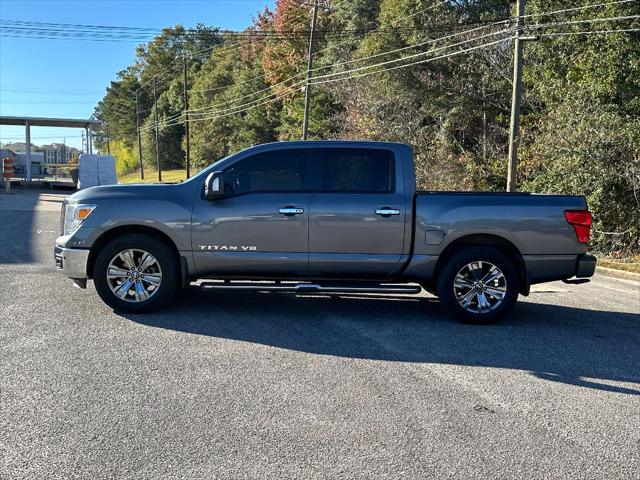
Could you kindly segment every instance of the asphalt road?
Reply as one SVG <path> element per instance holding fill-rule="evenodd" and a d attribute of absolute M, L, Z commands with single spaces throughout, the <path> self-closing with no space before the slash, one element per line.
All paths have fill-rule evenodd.
<path fill-rule="evenodd" d="M 52 248 L 59 226 L 60 195 L 19 193 L 0 200 L 0 478 L 185 478 L 367 478 L 545 478 L 640 478 L 640 283 L 595 276 L 591 284 L 576 286 L 554 283 L 538 286 L 503 324 L 487 327 L 460 325 L 446 317 L 434 297 L 368 296 L 305 297 L 289 294 L 191 291 L 164 312 L 150 315 L 118 315 L 101 302 L 90 283 L 88 290 L 78 290 L 53 271 Z"/>

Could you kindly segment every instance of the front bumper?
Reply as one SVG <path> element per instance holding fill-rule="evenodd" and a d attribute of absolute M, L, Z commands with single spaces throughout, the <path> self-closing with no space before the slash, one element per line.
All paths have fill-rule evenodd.
<path fill-rule="evenodd" d="M 54 251 L 56 270 L 62 273 L 67 277 L 73 279 L 88 279 L 87 266 L 89 255 L 89 249 L 66 248 L 58 246 L 55 246 Z"/>

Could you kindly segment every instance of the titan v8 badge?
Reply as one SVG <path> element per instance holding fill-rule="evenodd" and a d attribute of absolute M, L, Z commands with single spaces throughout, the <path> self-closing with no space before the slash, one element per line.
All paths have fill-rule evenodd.
<path fill-rule="evenodd" d="M 249 246 L 241 245 L 243 246 L 229 245 L 230 246 L 224 245 L 199 245 L 200 250 L 215 251 L 256 251 L 258 247 L 254 246 Z"/>

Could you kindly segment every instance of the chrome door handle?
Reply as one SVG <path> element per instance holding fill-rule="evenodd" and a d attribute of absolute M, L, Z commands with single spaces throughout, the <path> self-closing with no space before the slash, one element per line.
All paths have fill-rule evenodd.
<path fill-rule="evenodd" d="M 303 208 L 295 207 L 285 207 L 279 209 L 279 213 L 287 216 L 291 216 L 301 214 L 305 213 Z"/>
<path fill-rule="evenodd" d="M 375 213 L 378 215 L 385 216 L 399 215 L 400 214 L 400 210 L 398 209 L 394 209 L 386 207 L 382 207 L 384 208 L 376 209 Z"/>

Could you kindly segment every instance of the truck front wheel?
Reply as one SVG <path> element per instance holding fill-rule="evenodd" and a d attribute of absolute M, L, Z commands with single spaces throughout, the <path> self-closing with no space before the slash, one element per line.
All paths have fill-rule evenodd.
<path fill-rule="evenodd" d="M 155 237 L 147 235 L 131 234 L 114 239 L 101 250 L 96 258 L 93 274 L 96 290 L 103 301 L 117 311 L 140 313 L 153 310 L 165 304 L 175 295 L 178 285 L 178 269 L 176 256 L 165 243 Z"/>
<path fill-rule="evenodd" d="M 438 276 L 437 286 L 438 296 L 445 309 L 455 315 L 457 319 L 465 323 L 484 324 L 494 323 L 506 315 L 514 306 L 517 300 L 519 288 L 517 271 L 510 260 L 500 252 L 490 247 L 466 247 L 453 254 L 442 269 Z"/>

